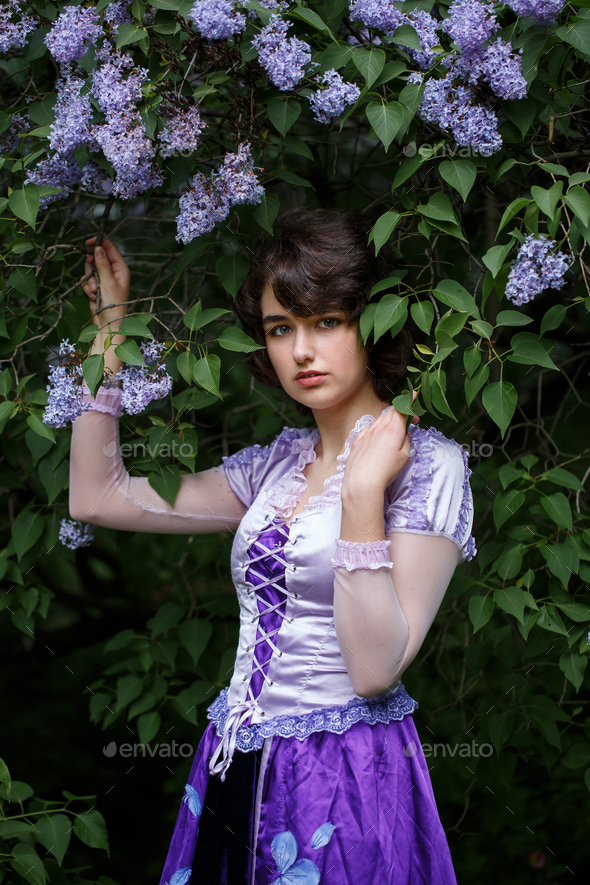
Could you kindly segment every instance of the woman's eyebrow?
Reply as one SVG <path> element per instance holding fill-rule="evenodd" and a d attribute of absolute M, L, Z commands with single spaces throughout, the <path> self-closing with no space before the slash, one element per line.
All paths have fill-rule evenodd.
<path fill-rule="evenodd" d="M 285 315 L 268 315 L 262 319 L 262 323 L 282 321 L 282 320 L 286 320 L 289 318 Z"/>

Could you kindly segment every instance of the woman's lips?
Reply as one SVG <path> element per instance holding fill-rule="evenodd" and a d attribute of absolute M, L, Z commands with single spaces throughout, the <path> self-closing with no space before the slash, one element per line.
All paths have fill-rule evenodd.
<path fill-rule="evenodd" d="M 317 374 L 304 376 L 295 379 L 297 384 L 303 387 L 307 387 L 314 386 L 318 384 L 326 377 L 326 373 L 319 373 Z"/>

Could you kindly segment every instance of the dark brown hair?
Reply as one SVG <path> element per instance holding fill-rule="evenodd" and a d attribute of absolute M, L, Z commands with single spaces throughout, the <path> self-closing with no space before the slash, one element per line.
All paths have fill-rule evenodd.
<path fill-rule="evenodd" d="M 376 257 L 374 246 L 366 244 L 375 220 L 353 210 L 294 208 L 280 211 L 274 225 L 273 236 L 263 232 L 256 243 L 251 270 L 237 295 L 235 308 L 245 331 L 259 344 L 265 344 L 261 307 L 261 295 L 266 284 L 270 284 L 278 301 L 297 317 L 328 313 L 332 310 L 345 310 L 349 324 L 355 323 L 368 303 L 372 287 L 391 273 L 395 266 L 391 250 L 385 245 Z M 413 339 L 407 323 L 394 339 L 386 332 L 376 343 L 368 341 L 368 367 L 372 373 L 373 388 L 380 400 L 391 402 L 395 389 L 405 377 L 407 364 L 412 351 Z M 281 386 L 266 350 L 258 350 L 246 356 L 246 362 L 255 379 L 268 386 Z M 310 409 L 296 402 L 297 410 L 304 415 L 312 414 Z"/>

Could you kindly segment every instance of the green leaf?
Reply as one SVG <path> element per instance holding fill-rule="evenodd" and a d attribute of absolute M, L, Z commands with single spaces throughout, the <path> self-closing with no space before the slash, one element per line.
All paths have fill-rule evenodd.
<path fill-rule="evenodd" d="M 482 258 L 482 261 L 492 274 L 494 278 L 497 276 L 503 265 L 512 247 L 512 242 L 504 245 L 499 245 L 491 247 Z"/>
<path fill-rule="evenodd" d="M 243 352 L 249 353 L 255 350 L 264 349 L 264 345 L 259 345 L 242 330 L 236 327 L 226 327 L 217 340 L 221 347 L 228 351 Z"/>
<path fill-rule="evenodd" d="M 9 205 L 13 213 L 34 228 L 39 208 L 40 197 L 39 190 L 35 184 L 28 184 L 24 188 L 15 190 L 9 195 L 8 200 Z"/>
<path fill-rule="evenodd" d="M 35 268 L 28 268 L 20 267 L 13 270 L 9 277 L 9 285 L 13 287 L 18 291 L 27 297 L 36 300 L 36 289 Z"/>
<path fill-rule="evenodd" d="M 474 345 L 464 351 L 463 358 L 464 365 L 466 372 L 469 377 L 473 376 L 473 375 L 480 366 L 483 353 L 478 347 Z"/>
<path fill-rule="evenodd" d="M 369 335 L 374 325 L 374 321 L 377 309 L 377 303 L 369 303 L 362 312 L 359 319 L 359 329 L 364 343 L 366 344 Z"/>
<path fill-rule="evenodd" d="M 180 692 L 174 700 L 174 705 L 181 716 L 187 721 L 195 725 L 197 724 L 197 707 L 204 702 L 210 699 L 210 694 L 212 687 L 211 683 L 200 680 L 196 680 L 191 687 Z"/>
<path fill-rule="evenodd" d="M 561 491 L 541 499 L 541 504 L 548 515 L 558 525 L 566 528 L 571 532 L 573 529 L 571 508 L 567 498 Z"/>
<path fill-rule="evenodd" d="M 487 340 L 491 339 L 493 332 L 493 326 L 489 323 L 485 321 L 479 320 L 473 320 L 470 325 L 473 331 L 482 338 Z"/>
<path fill-rule="evenodd" d="M 20 843 L 12 847 L 12 853 L 14 857 L 11 861 L 11 865 L 16 872 L 32 885 L 45 885 L 46 879 L 46 872 L 40 857 L 31 846 L 27 844 Z"/>
<path fill-rule="evenodd" d="M 183 320 L 184 324 L 192 331 L 197 330 L 225 315 L 231 312 L 227 309 L 213 308 L 202 310 L 200 302 L 198 302 L 184 315 Z"/>
<path fill-rule="evenodd" d="M 283 149 L 307 158 L 308 159 L 313 161 L 314 157 L 312 152 L 306 142 L 293 136 L 287 136 L 283 138 L 282 145 Z M 333 65 L 328 66 L 333 68 Z"/>
<path fill-rule="evenodd" d="M 13 522 L 11 532 L 17 556 L 19 562 L 27 551 L 32 548 L 41 536 L 43 532 L 45 522 L 44 518 L 39 512 L 30 509 L 21 511 Z"/>
<path fill-rule="evenodd" d="M 546 631 L 556 633 L 559 635 L 567 636 L 567 631 L 560 615 L 554 605 L 548 604 L 540 606 L 540 613 L 536 623 L 540 627 Z"/>
<path fill-rule="evenodd" d="M 157 734 L 161 725 L 161 715 L 156 711 L 152 711 L 144 714 L 139 717 L 137 722 L 138 734 L 140 743 L 144 744 L 148 744 Z"/>
<path fill-rule="evenodd" d="M 569 618 L 574 621 L 580 623 L 585 623 L 589 620 L 590 610 L 589 605 L 585 604 L 565 601 L 567 602 L 556 602 L 556 606 Z"/>
<path fill-rule="evenodd" d="M 250 262 L 245 256 L 235 255 L 223 256 L 218 259 L 216 263 L 216 270 L 220 280 L 227 292 L 235 298 L 241 286 L 248 275 L 250 268 Z"/>
<path fill-rule="evenodd" d="M 118 26 L 116 41 L 116 48 L 120 49 L 125 46 L 139 41 L 148 35 L 148 32 L 143 28 L 137 28 L 133 23 L 124 23 Z"/>
<path fill-rule="evenodd" d="M 179 469 L 176 465 L 167 465 L 162 468 L 161 473 L 154 472 L 150 473 L 148 478 L 150 486 L 173 508 L 181 483 L 181 477 Z"/>
<path fill-rule="evenodd" d="M 431 196 L 426 206 L 422 204 L 417 207 L 418 212 L 430 219 L 457 224 L 457 219 L 454 213 L 449 197 L 445 193 L 437 192 Z"/>
<path fill-rule="evenodd" d="M 0 758 L 0 784 L 4 785 L 8 797 L 10 797 L 11 787 L 11 779 L 8 767 L 6 765 L 3 759 Z"/>
<path fill-rule="evenodd" d="M 561 655 L 559 662 L 559 666 L 566 677 L 574 686 L 577 693 L 582 685 L 584 677 L 584 672 L 588 663 L 588 657 L 575 652 L 570 652 Z"/>
<path fill-rule="evenodd" d="M 141 694 L 143 690 L 143 681 L 135 676 L 126 676 L 120 679 L 117 690 L 116 704 L 115 711 L 117 712 L 124 709 L 133 701 L 137 699 Z"/>
<path fill-rule="evenodd" d="M 500 429 L 503 437 L 511 421 L 515 411 L 518 397 L 515 388 L 510 382 L 493 382 L 487 385 L 484 390 L 482 396 L 482 402 L 489 415 Z"/>
<path fill-rule="evenodd" d="M 183 351 L 178 357 L 176 363 L 177 369 L 188 384 L 192 384 L 193 370 L 197 360 L 195 355 L 189 351 Z"/>
<path fill-rule="evenodd" d="M 154 336 L 146 324 L 153 318 L 154 315 L 146 314 L 144 315 L 137 315 L 123 319 L 118 329 L 121 334 L 149 338 L 154 340 Z"/>
<path fill-rule="evenodd" d="M 513 616 L 524 625 L 524 610 L 526 602 L 526 592 L 517 587 L 509 587 L 505 589 L 498 589 L 494 591 L 494 599 L 497 605 L 504 611 Z M 519 556 L 521 562 L 523 558 Z M 517 550 L 520 548 L 513 548 Z"/>
<path fill-rule="evenodd" d="M 114 351 L 116 356 L 126 363 L 132 365 L 145 367 L 146 364 L 136 341 L 132 339 L 126 339 L 123 343 L 115 347 Z M 84 368 L 88 360 L 94 357 L 88 357 L 84 364 Z"/>
<path fill-rule="evenodd" d="M 105 654 L 113 651 L 117 651 L 128 646 L 136 637 L 136 633 L 131 629 L 127 629 L 118 633 L 105 644 L 104 651 Z"/>
<path fill-rule="evenodd" d="M 36 828 L 37 832 L 34 838 L 38 841 L 53 855 L 61 866 L 70 842 L 72 825 L 69 819 L 65 814 L 52 814 L 45 818 L 41 817 L 36 819 Z"/>
<path fill-rule="evenodd" d="M 94 340 L 99 331 L 98 327 L 94 324 L 91 324 L 83 329 L 78 337 L 77 342 L 80 343 L 88 343 Z"/>
<path fill-rule="evenodd" d="M 400 213 L 392 210 L 380 216 L 373 228 L 369 236 L 369 243 L 374 240 L 375 246 L 375 253 L 378 254 L 383 245 L 387 242 L 401 217 Z"/>
<path fill-rule="evenodd" d="M 541 324 L 540 332 L 541 336 L 547 331 L 549 331 L 559 327 L 566 315 L 567 311 L 565 305 L 555 304 L 544 315 Z"/>
<path fill-rule="evenodd" d="M 48 504 L 52 504 L 59 493 L 67 486 L 69 475 L 69 465 L 68 461 L 64 461 L 56 468 L 53 467 L 49 459 L 46 458 L 39 464 L 38 471 L 41 481 L 48 497 Z"/>
<path fill-rule="evenodd" d="M 522 326 L 533 322 L 533 319 L 519 312 L 511 310 L 503 310 L 498 313 L 496 317 L 496 327 L 505 326 Z"/>
<path fill-rule="evenodd" d="M 166 603 L 159 608 L 155 616 L 148 620 L 146 624 L 147 628 L 151 630 L 152 637 L 156 637 L 169 630 L 177 626 L 184 616 L 187 610 L 184 607 L 171 603 Z"/>
<path fill-rule="evenodd" d="M 98 389 L 102 383 L 104 375 L 104 354 L 94 354 L 89 356 L 84 360 L 83 367 L 83 377 L 93 397 L 95 396 Z M 137 348 L 135 342 L 131 342 Z"/>
<path fill-rule="evenodd" d="M 449 279 L 447 280 L 441 280 L 434 289 L 433 294 L 438 301 L 455 310 L 465 312 L 472 316 L 479 317 L 479 310 L 473 298 L 461 284 L 454 280 Z"/>
<path fill-rule="evenodd" d="M 302 109 L 300 103 L 295 99 L 291 99 L 283 100 L 275 97 L 269 104 L 267 110 L 268 117 L 278 131 L 284 136 L 294 124 L 300 115 Z"/>
<path fill-rule="evenodd" d="M 23 821 L 8 820 L 0 822 L 0 838 L 4 839 L 15 838 L 19 838 L 25 836 L 29 836 L 34 837 L 36 830 L 34 826 Z"/>
<path fill-rule="evenodd" d="M 563 487 L 574 490 L 583 491 L 584 487 L 579 479 L 571 472 L 563 468 L 553 468 L 543 474 L 537 479 L 542 480 L 548 480 Z"/>
<path fill-rule="evenodd" d="M 525 496 L 523 492 L 513 488 L 508 488 L 510 489 L 501 491 L 494 497 L 493 512 L 495 526 L 497 532 L 503 524 L 514 515 L 523 504 L 525 500 Z"/>
<path fill-rule="evenodd" d="M 582 222 L 586 228 L 590 220 L 590 196 L 586 190 L 580 186 L 575 186 L 569 188 L 564 198 L 566 204 Z M 590 20 L 587 25 L 590 27 Z"/>
<path fill-rule="evenodd" d="M 386 59 L 386 55 L 384 51 L 380 49 L 374 49 L 356 48 L 352 54 L 353 62 L 365 79 L 367 88 L 370 88 L 380 75 L 384 67 Z"/>
<path fill-rule="evenodd" d="M 265 193 L 262 198 L 260 203 L 256 205 L 252 212 L 253 216 L 260 226 L 269 233 L 273 234 L 273 224 L 280 208 L 280 203 L 279 199 L 275 194 L 269 193 Z M 306 146 L 302 141 L 302 145 Z M 294 138 L 292 141 L 296 141 Z"/>
<path fill-rule="evenodd" d="M 398 102 L 383 103 L 377 102 L 371 102 L 366 109 L 367 117 L 375 133 L 383 144 L 386 152 L 399 130 L 404 118 L 404 110 L 402 105 Z"/>
<path fill-rule="evenodd" d="M 511 340 L 511 345 L 514 352 L 507 357 L 510 361 L 522 364 L 540 366 L 558 370 L 550 357 L 548 351 L 555 349 L 553 345 L 545 341 L 536 334 L 528 332 L 519 332 L 514 335 Z"/>
<path fill-rule="evenodd" d="M 181 643 L 188 652 L 192 660 L 194 666 L 196 666 L 211 637 L 213 630 L 210 622 L 203 619 L 192 619 L 194 620 L 183 621 L 178 628 L 179 636 Z"/>
<path fill-rule="evenodd" d="M 422 48 L 419 37 L 415 29 L 410 24 L 404 24 L 398 27 L 397 27 L 390 39 L 393 43 L 419 51 L 422 51 Z"/>
<path fill-rule="evenodd" d="M 540 551 L 548 566 L 551 573 L 556 576 L 566 588 L 571 577 L 577 570 L 579 566 L 579 561 L 574 551 L 570 546 L 563 544 L 553 544 L 541 546 Z"/>
<path fill-rule="evenodd" d="M 430 301 L 419 301 L 412 304 L 410 309 L 412 318 L 420 330 L 429 335 L 434 317 L 434 307 Z"/>
<path fill-rule="evenodd" d="M 504 212 L 497 231 L 497 236 L 504 228 L 520 210 L 532 202 L 530 199 L 524 198 L 518 198 L 512 201 Z"/>
<path fill-rule="evenodd" d="M 491 596 L 474 596 L 470 598 L 468 605 L 468 613 L 474 628 L 474 633 L 483 627 L 491 618 L 494 610 L 494 602 Z"/>
<path fill-rule="evenodd" d="M 556 33 L 558 37 L 576 48 L 585 54 L 590 56 L 590 20 L 586 19 L 557 29 Z"/>
<path fill-rule="evenodd" d="M 407 300 L 393 293 L 387 293 L 380 301 L 377 305 L 374 322 L 374 337 L 375 343 L 383 334 L 383 333 L 395 325 L 402 315 L 407 314 Z"/>
<path fill-rule="evenodd" d="M 437 168 L 442 178 L 462 196 L 463 200 L 466 200 L 475 182 L 477 171 L 475 164 L 466 159 L 459 159 L 455 161 L 447 160 L 442 161 Z"/>
<path fill-rule="evenodd" d="M 104 848 L 109 856 L 108 839 L 106 825 L 103 816 L 95 809 L 75 816 L 74 831 L 80 840 L 85 844 L 93 848 Z"/>
<path fill-rule="evenodd" d="M 311 188 L 313 186 L 309 180 L 305 179 L 293 172 L 286 170 L 280 170 L 275 173 L 277 177 L 292 185 Z"/>
<path fill-rule="evenodd" d="M 195 382 L 209 392 L 214 394 L 215 396 L 220 397 L 219 387 L 221 366 L 219 357 L 215 355 L 208 355 L 198 360 L 193 370 L 193 378 Z"/>
<path fill-rule="evenodd" d="M 322 18 L 314 11 L 303 6 L 299 6 L 289 11 L 288 15 L 292 18 L 298 19 L 307 23 L 315 29 L 328 36 L 334 38 L 333 34 Z"/>
<path fill-rule="evenodd" d="M 27 417 L 27 424 L 33 432 L 55 444 L 56 440 L 53 428 L 47 425 L 35 415 L 31 414 Z"/>
<path fill-rule="evenodd" d="M 563 181 L 558 181 L 553 184 L 551 188 L 546 189 L 536 186 L 531 186 L 531 195 L 541 211 L 550 219 L 554 218 L 556 207 L 562 195 L 563 189 Z"/>

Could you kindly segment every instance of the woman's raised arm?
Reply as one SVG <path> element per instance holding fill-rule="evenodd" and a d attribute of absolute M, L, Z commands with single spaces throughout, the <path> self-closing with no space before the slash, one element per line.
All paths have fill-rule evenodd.
<path fill-rule="evenodd" d="M 120 451 L 118 417 L 122 414 L 120 388 L 99 389 L 95 401 L 87 391 L 85 398 L 93 407 L 79 416 L 73 426 L 70 468 L 70 516 L 80 521 L 118 529 L 164 533 L 207 533 L 235 529 L 247 509 L 231 489 L 222 470 L 215 468 L 182 477 L 180 488 L 173 508 L 161 498 L 144 477 L 131 477 L 125 469 Z M 103 353 L 109 329 L 117 330 L 122 317 L 128 312 L 125 305 L 129 300 L 129 271 L 121 255 L 113 244 L 103 239 L 104 248 L 95 249 L 95 259 L 101 285 L 101 303 L 106 306 L 96 315 L 96 281 L 91 277 L 83 286 L 90 303 L 93 320 L 102 329 L 93 342 L 91 353 Z M 125 339 L 123 335 L 115 335 L 105 354 L 105 366 L 114 376 L 123 365 L 113 349 Z M 86 273 L 92 270 L 93 258 L 91 254 L 87 259 Z"/>

